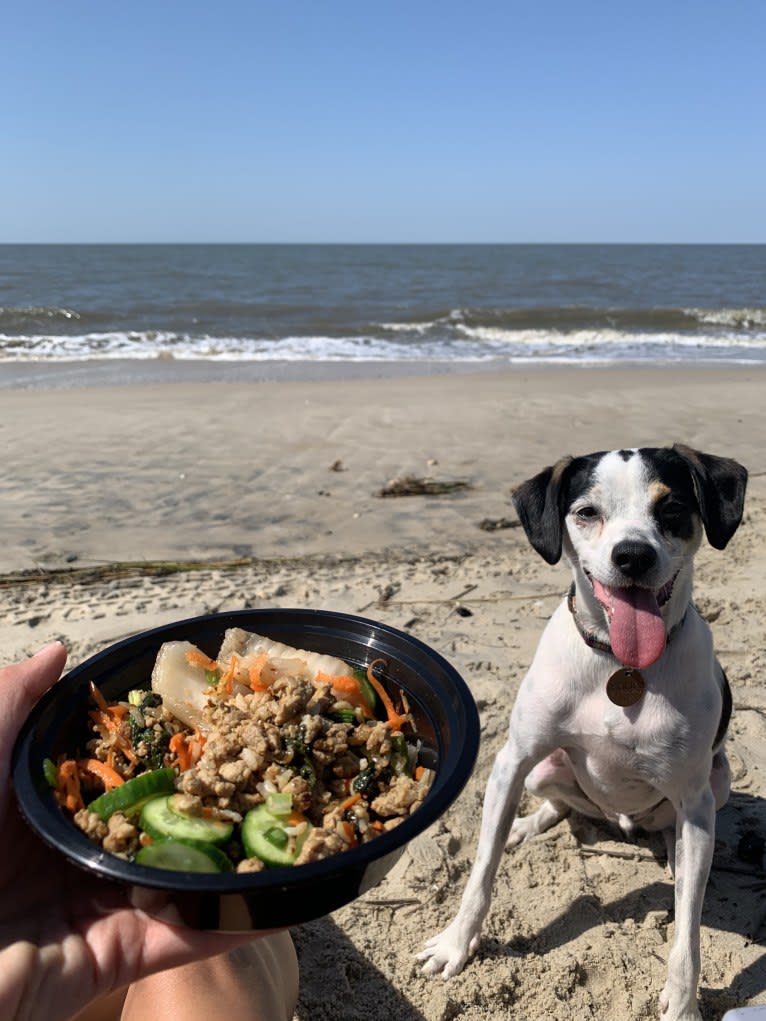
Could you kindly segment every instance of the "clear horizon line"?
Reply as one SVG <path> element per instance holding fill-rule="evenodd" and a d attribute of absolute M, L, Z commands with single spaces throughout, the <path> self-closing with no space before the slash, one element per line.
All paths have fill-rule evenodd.
<path fill-rule="evenodd" d="M 168 247 L 197 246 L 234 246 L 335 247 L 543 247 L 629 247 L 754 247 L 766 245 L 766 241 L 612 241 L 475 241 L 392 241 L 388 240 L 360 241 L 285 241 L 265 240 L 245 241 L 199 240 L 188 241 L 166 240 L 161 241 L 131 240 L 106 241 L 102 240 L 54 241 L 0 240 L 0 247 L 43 246 L 146 246 Z"/>

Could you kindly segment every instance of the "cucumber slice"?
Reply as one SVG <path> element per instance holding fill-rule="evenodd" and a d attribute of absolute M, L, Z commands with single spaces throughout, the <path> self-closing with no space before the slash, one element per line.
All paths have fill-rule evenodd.
<path fill-rule="evenodd" d="M 163 838 L 146 845 L 137 852 L 135 859 L 137 864 L 156 868 L 180 871 L 213 873 L 231 871 L 233 866 L 229 858 L 217 847 L 207 842 L 187 839 L 180 840 L 169 838 Z"/>
<path fill-rule="evenodd" d="M 312 827 L 308 822 L 306 828 L 294 841 L 290 841 L 289 837 L 285 830 L 285 817 L 272 814 L 264 803 L 250 810 L 244 817 L 241 830 L 242 844 L 248 857 L 257 857 L 269 867 L 292 866 Z M 277 835 L 277 831 L 284 835 L 284 842 Z"/>
<path fill-rule="evenodd" d="M 224 821 L 195 816 L 177 811 L 173 806 L 175 795 L 154 797 L 143 805 L 140 816 L 140 828 L 155 839 L 168 838 L 197 840 L 213 844 L 221 844 L 230 839 L 233 831 L 233 824 Z"/>
<path fill-rule="evenodd" d="M 298 851 L 293 852 L 285 848 L 278 848 L 268 835 L 273 831 L 271 829 L 266 831 L 258 831 L 252 834 L 246 843 L 244 837 L 242 839 L 249 857 L 258 857 L 266 866 L 275 867 L 293 866 Z"/>
<path fill-rule="evenodd" d="M 170 767 L 147 772 L 131 779 L 98 797 L 87 806 L 88 810 L 97 814 L 103 821 L 107 821 L 111 815 L 119 811 L 130 817 L 139 814 L 145 803 L 161 794 L 169 794 L 175 791 L 176 772 Z"/>

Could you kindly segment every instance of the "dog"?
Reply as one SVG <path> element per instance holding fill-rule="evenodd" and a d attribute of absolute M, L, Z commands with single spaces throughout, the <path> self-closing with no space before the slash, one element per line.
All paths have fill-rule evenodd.
<path fill-rule="evenodd" d="M 506 742 L 496 757 L 486 791 L 475 861 L 455 919 L 417 955 L 427 975 L 454 976 L 476 950 L 504 845 L 515 846 L 547 830 L 571 811 L 614 823 L 626 834 L 662 831 L 675 884 L 675 931 L 659 1006 L 663 1021 L 699 1021 L 697 994 L 700 966 L 700 919 L 714 847 L 715 812 L 728 800 L 730 775 L 723 743 L 731 711 L 731 695 L 726 677 L 714 654 L 711 631 L 692 603 L 693 559 L 705 535 L 712 547 L 723 551 L 741 522 L 748 471 L 735 461 L 676 444 L 671 447 L 624 449 L 563 458 L 516 488 L 511 495 L 520 521 L 533 548 L 552 566 L 565 556 L 573 572 L 570 591 L 550 618 L 514 704 Z M 532 815 L 515 818 L 524 785 L 544 802 Z"/>

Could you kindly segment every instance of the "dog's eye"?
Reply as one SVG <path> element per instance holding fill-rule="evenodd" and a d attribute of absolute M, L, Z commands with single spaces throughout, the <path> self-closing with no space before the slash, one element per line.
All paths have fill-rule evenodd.
<path fill-rule="evenodd" d="M 679 534 L 687 528 L 689 524 L 690 517 L 688 508 L 681 502 L 673 500 L 668 500 L 659 507 L 658 514 L 658 519 L 662 528 L 674 534 Z"/>
<path fill-rule="evenodd" d="M 663 504 L 660 509 L 660 515 L 663 522 L 669 524 L 679 522 L 685 518 L 687 514 L 686 507 L 679 502 L 674 501 L 670 501 Z"/>
<path fill-rule="evenodd" d="M 599 512 L 595 506 L 587 505 L 577 509 L 575 512 L 576 517 L 585 521 L 590 521 L 594 520 L 600 516 Z"/>

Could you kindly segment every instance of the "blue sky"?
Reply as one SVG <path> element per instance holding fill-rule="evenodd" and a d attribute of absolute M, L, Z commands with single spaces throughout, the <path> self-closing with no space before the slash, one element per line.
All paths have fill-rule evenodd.
<path fill-rule="evenodd" d="M 766 242 L 766 5 L 760 0 L 652 0 L 639 4 L 585 0 L 562 2 L 332 2 L 218 0 L 212 3 L 9 0 L 3 7 L 0 73 L 0 242 L 162 241 L 559 242 Z"/>

